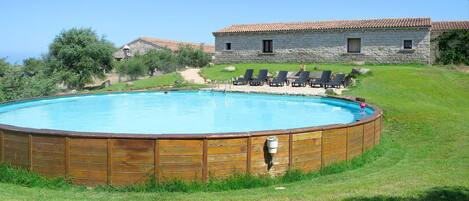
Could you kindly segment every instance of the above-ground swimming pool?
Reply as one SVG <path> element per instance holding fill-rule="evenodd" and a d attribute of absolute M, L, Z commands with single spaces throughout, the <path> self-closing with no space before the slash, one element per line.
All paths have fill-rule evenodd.
<path fill-rule="evenodd" d="M 344 124 L 354 122 L 373 113 L 371 107 L 361 111 L 357 103 L 348 101 L 326 98 L 299 96 L 286 96 L 259 94 L 230 93 L 203 91 L 178 91 L 174 92 L 146 92 L 91 95 L 36 100 L 0 106 L 0 123 L 22 127 L 87 132 L 123 133 L 140 134 L 190 134 L 213 133 L 240 132 L 296 128 L 336 124 Z"/>
<path fill-rule="evenodd" d="M 0 162 L 6 163 L 28 169 L 49 177 L 66 177 L 75 183 L 93 186 L 102 184 L 119 185 L 126 185 L 144 182 L 153 177 L 159 181 L 178 180 L 193 180 L 206 181 L 213 178 L 223 178 L 242 173 L 257 175 L 280 175 L 291 169 L 306 171 L 315 171 L 330 164 L 354 158 L 379 143 L 382 130 L 382 113 L 380 109 L 370 105 L 361 110 L 357 101 L 340 98 L 214 92 L 210 91 L 170 91 L 168 92 L 137 92 L 51 97 L 0 104 Z M 267 138 L 276 138 L 278 142 L 277 152 L 273 154 L 268 151 Z"/>

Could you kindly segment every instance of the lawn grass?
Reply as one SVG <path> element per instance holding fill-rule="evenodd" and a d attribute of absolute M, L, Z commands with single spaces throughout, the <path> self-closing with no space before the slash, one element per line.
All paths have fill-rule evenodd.
<path fill-rule="evenodd" d="M 152 89 L 167 88 L 199 88 L 204 87 L 204 85 L 192 84 L 183 82 L 183 79 L 179 73 L 175 72 L 174 73 L 170 73 L 148 78 L 137 80 L 130 83 L 128 82 L 120 82 L 107 87 L 102 89 L 95 90 L 95 92 L 112 91 L 121 91 L 144 90 Z"/>
<path fill-rule="evenodd" d="M 362 78 L 357 86 L 348 91 L 346 95 L 365 97 L 367 101 L 384 109 L 384 131 L 381 144 L 383 151 L 379 157 L 356 168 L 345 171 L 328 170 L 335 174 L 327 174 L 288 183 L 281 183 L 270 186 L 248 189 L 213 192 L 159 192 L 155 193 L 139 192 L 115 192 L 75 189 L 61 189 L 30 187 L 8 183 L 0 183 L 0 200 L 173 200 L 467 200 L 469 195 L 469 143 L 469 75 L 441 67 L 413 65 L 377 65 L 365 67 L 372 69 L 372 74 Z M 226 79 L 243 74 L 245 68 L 252 66 L 260 68 L 298 70 L 298 64 L 243 64 L 236 66 L 239 72 L 229 73 L 220 73 L 224 65 L 204 69 L 202 74 L 211 80 Z M 330 69 L 336 72 L 348 72 L 355 66 L 339 65 L 317 65 L 324 69 Z M 285 190 L 274 190 L 279 186 L 285 187 Z"/>
<path fill-rule="evenodd" d="M 246 69 L 254 69 L 254 75 L 256 75 L 260 69 L 268 69 L 270 73 L 274 73 L 280 70 L 284 70 L 296 72 L 300 69 L 300 64 L 252 64 L 245 63 L 241 64 L 221 64 L 210 67 L 204 68 L 202 69 L 201 74 L 204 77 L 211 80 L 227 80 L 244 75 Z M 340 72 L 343 73 L 349 73 L 352 68 L 360 67 L 352 65 L 330 64 L 305 64 L 306 70 L 311 71 L 315 71 L 322 70 L 326 69 L 331 70 L 336 73 Z M 417 67 L 423 65 L 415 64 L 402 64 L 398 67 Z M 236 70 L 231 72 L 225 71 L 223 68 L 227 66 L 235 66 Z M 385 66 L 396 67 L 396 65 L 383 65 Z"/>

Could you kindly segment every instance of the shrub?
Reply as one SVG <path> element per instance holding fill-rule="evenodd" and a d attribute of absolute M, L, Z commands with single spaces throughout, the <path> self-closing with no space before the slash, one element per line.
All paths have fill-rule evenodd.
<path fill-rule="evenodd" d="M 143 76 L 147 73 L 148 69 L 144 64 L 142 56 L 136 56 L 125 60 L 121 62 L 117 65 L 117 72 L 121 75 L 125 75 L 129 76 L 131 80 L 136 80 L 139 76 Z"/>
<path fill-rule="evenodd" d="M 164 49 L 151 50 L 147 52 L 147 53 L 143 55 L 143 61 L 146 66 L 148 70 L 148 74 L 153 77 L 155 70 L 160 71 L 164 73 L 168 73 L 176 71 L 177 69 L 176 57 L 171 50 L 167 48 L 162 48 Z"/>
<path fill-rule="evenodd" d="M 190 46 L 180 46 L 178 49 L 177 54 L 177 58 L 178 64 L 182 66 L 203 67 L 208 65 L 211 60 L 211 56 L 203 51 L 202 49 L 198 48 L 194 48 Z"/>
<path fill-rule="evenodd" d="M 469 65 L 469 30 L 456 30 L 452 31 L 443 33 L 435 39 L 438 41 L 438 46 L 440 53 L 439 57 L 437 58 L 437 62 L 445 64 L 462 64 Z"/>
<path fill-rule="evenodd" d="M 33 63 L 31 58 L 25 61 L 23 66 L 17 66 L 13 67 L 7 63 L 1 60 L 0 61 L 2 77 L 0 77 L 0 101 L 6 101 L 10 100 L 34 97 L 50 95 L 58 91 L 57 84 L 57 76 L 52 75 L 48 75 L 44 73 L 45 69 L 45 65 L 43 61 L 35 59 Z"/>

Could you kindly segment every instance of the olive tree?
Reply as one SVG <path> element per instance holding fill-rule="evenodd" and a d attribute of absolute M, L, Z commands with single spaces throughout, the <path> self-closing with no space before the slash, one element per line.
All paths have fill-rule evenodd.
<path fill-rule="evenodd" d="M 122 61 L 117 63 L 117 71 L 122 77 L 122 75 L 126 75 L 130 77 L 130 80 L 136 80 L 139 76 L 143 76 L 144 75 L 148 72 L 148 68 L 145 65 L 143 61 L 143 57 L 141 56 L 136 56 Z"/>
<path fill-rule="evenodd" d="M 153 76 L 155 71 L 157 70 L 162 72 L 165 73 L 173 72 L 177 70 L 176 58 L 172 51 L 171 50 L 167 48 L 162 48 L 164 49 L 156 49 L 148 51 L 144 56 L 143 54 L 143 61 L 146 66 L 147 66 L 149 75 Z"/>
<path fill-rule="evenodd" d="M 82 89 L 86 84 L 93 83 L 93 78 L 97 78 L 101 79 L 105 78 L 105 73 L 112 70 L 113 59 L 112 55 L 115 50 L 114 46 L 108 41 L 102 37 L 99 37 L 94 30 L 87 28 L 73 28 L 69 30 L 61 32 L 53 41 L 49 47 L 48 62 L 49 73 L 60 75 L 62 82 L 70 88 Z"/>
<path fill-rule="evenodd" d="M 177 51 L 177 60 L 179 64 L 179 65 L 183 66 L 202 67 L 208 65 L 208 64 L 211 60 L 211 56 L 203 51 L 201 48 L 193 48 L 192 46 L 186 45 L 188 46 L 180 46 Z"/>

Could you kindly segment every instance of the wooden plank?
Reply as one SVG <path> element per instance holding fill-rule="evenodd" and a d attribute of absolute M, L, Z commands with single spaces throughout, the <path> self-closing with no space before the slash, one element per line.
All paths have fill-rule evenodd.
<path fill-rule="evenodd" d="M 3 148 L 4 162 L 11 165 L 27 169 L 30 168 L 30 162 L 29 153 L 30 155 L 29 146 L 29 136 L 25 134 L 18 133 L 12 132 L 5 132 L 3 140 L 4 144 Z"/>
<path fill-rule="evenodd" d="M 175 179 L 194 180 L 202 180 L 203 178 L 204 148 L 204 140 L 159 140 L 159 163 L 158 172 L 160 176 L 160 181 L 175 180 Z M 190 147 L 190 149 L 182 149 L 179 147 Z M 162 153 L 161 150 L 166 150 Z"/>
<path fill-rule="evenodd" d="M 205 139 L 203 141 L 203 155 L 202 172 L 202 179 L 203 181 L 207 181 L 208 179 L 208 141 L 209 140 Z"/>
<path fill-rule="evenodd" d="M 284 173 L 288 170 L 289 160 L 289 135 L 276 135 L 279 141 L 279 145 L 277 154 L 273 158 L 273 166 L 269 166 L 270 155 L 268 152 L 266 145 L 266 140 L 267 136 L 256 137 L 252 137 L 252 143 L 251 148 L 252 152 L 251 159 L 251 173 L 254 175 L 263 175 L 267 174 L 274 175 L 280 175 Z"/>
<path fill-rule="evenodd" d="M 319 132 L 314 132 L 298 134 L 293 135 L 292 142 L 292 168 L 300 170 L 307 172 L 318 170 L 321 168 L 321 148 L 322 140 L 321 142 L 322 135 L 322 131 L 317 131 Z"/>
<path fill-rule="evenodd" d="M 381 131 L 381 118 L 379 118 L 374 121 L 375 125 L 374 136 L 374 144 L 378 144 L 380 143 Z"/>
<path fill-rule="evenodd" d="M 299 141 L 313 139 L 321 138 L 322 134 L 322 131 L 315 131 L 317 132 L 312 132 L 296 134 L 293 135 L 293 141 Z"/>
<path fill-rule="evenodd" d="M 65 165 L 65 178 L 69 178 L 70 159 L 70 139 L 71 138 L 67 137 L 65 139 L 65 148 L 64 146 L 65 154 L 65 162 L 64 167 Z"/>
<path fill-rule="evenodd" d="M 44 176 L 52 178 L 57 177 L 65 177 L 65 137 L 45 136 L 30 136 L 31 162 L 31 169 L 40 174 Z"/>
<path fill-rule="evenodd" d="M 202 151 L 202 149 L 201 148 L 199 155 L 161 155 L 159 156 L 160 166 L 176 164 L 186 165 L 188 164 L 201 165 L 203 160 Z"/>
<path fill-rule="evenodd" d="M 363 146 L 364 151 L 368 150 L 373 147 L 374 143 L 374 122 L 370 122 L 365 124 L 364 125 L 364 135 Z"/>
<path fill-rule="evenodd" d="M 381 128 L 380 133 L 382 133 L 384 129 L 384 119 L 383 115 L 380 116 L 381 124 Z"/>
<path fill-rule="evenodd" d="M 101 185 L 107 184 L 108 180 L 108 159 L 107 155 L 108 147 L 108 140 L 106 139 L 73 138 L 69 138 L 68 141 L 68 159 L 68 175 L 71 180 L 75 183 L 80 184 L 84 184 L 92 186 Z"/>
<path fill-rule="evenodd" d="M 28 153 L 29 151 L 28 155 L 29 165 L 28 169 L 31 171 L 33 170 L 33 163 L 32 158 L 33 160 L 32 152 L 33 148 L 32 147 L 32 136 L 30 133 L 28 136 Z"/>
<path fill-rule="evenodd" d="M 207 166 L 209 178 L 224 178 L 232 175 L 236 173 L 242 174 L 246 173 L 247 153 L 247 138 L 239 138 L 237 139 L 208 140 L 207 141 Z"/>
<path fill-rule="evenodd" d="M 338 129 L 332 129 L 323 131 L 323 138 L 322 142 L 323 146 L 322 156 L 323 162 L 322 160 L 323 166 L 325 166 L 345 160 L 346 160 L 346 150 L 347 138 L 346 140 L 347 133 L 347 129 L 345 128 L 342 128 Z"/>
<path fill-rule="evenodd" d="M 109 185 L 113 185 L 112 174 L 112 144 L 111 139 L 107 139 L 107 184 Z"/>
<path fill-rule="evenodd" d="M 110 139 L 111 155 L 111 162 L 110 171 L 112 180 L 112 185 L 128 185 L 146 182 L 154 173 L 154 140 L 121 139 Z"/>
<path fill-rule="evenodd" d="M 210 145 L 209 144 L 208 151 L 208 155 L 213 155 L 235 153 L 245 153 L 247 152 L 247 148 L 246 146 L 247 142 L 243 145 L 230 145 L 228 144 L 224 146 L 218 147 L 210 147 Z M 229 140 L 231 139 L 227 139 L 225 140 Z M 209 142 L 210 144 L 210 139 Z"/>
<path fill-rule="evenodd" d="M 250 135 L 247 140 L 248 140 L 247 143 L 246 164 L 246 172 L 247 174 L 251 174 L 251 165 L 252 149 L 252 139 Z"/>
<path fill-rule="evenodd" d="M 160 181 L 159 167 L 160 167 L 159 161 L 160 157 L 159 150 L 159 140 L 155 140 L 154 155 L 155 159 L 154 157 L 154 176 L 157 181 Z"/>
<path fill-rule="evenodd" d="M 4 162 L 4 135 L 3 131 L 0 130 L 0 163 Z"/>
<path fill-rule="evenodd" d="M 359 125 L 357 126 L 349 127 L 347 130 L 347 160 L 350 160 L 358 156 L 362 153 L 363 149 L 363 125 Z"/>

